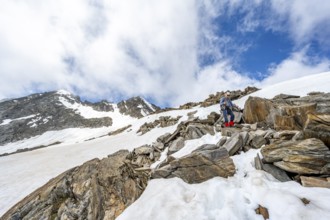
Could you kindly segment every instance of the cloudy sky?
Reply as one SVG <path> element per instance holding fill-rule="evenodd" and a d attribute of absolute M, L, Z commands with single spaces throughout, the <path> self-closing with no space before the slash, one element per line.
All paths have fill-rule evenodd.
<path fill-rule="evenodd" d="M 218 91 L 244 88 L 248 85 L 262 86 L 302 76 L 330 70 L 330 2 L 322 0 L 181 0 L 19 0 L 0 0 L 0 99 L 22 96 L 37 92 L 65 89 L 87 100 L 95 101 L 106 99 L 113 102 L 139 95 L 160 106 L 176 106 L 189 101 L 199 101 Z"/>

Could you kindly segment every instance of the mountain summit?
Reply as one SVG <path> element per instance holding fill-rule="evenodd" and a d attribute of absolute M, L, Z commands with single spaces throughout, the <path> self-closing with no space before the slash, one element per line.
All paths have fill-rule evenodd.
<path fill-rule="evenodd" d="M 118 121 L 125 117 L 140 118 L 156 111 L 160 108 L 151 104 L 142 98 L 136 97 L 121 102 L 117 104 L 110 103 L 106 101 L 102 101 L 97 103 L 82 102 L 78 96 L 75 96 L 64 90 L 59 91 L 34 94 L 25 97 L 14 99 L 4 101 L 0 103 L 0 146 L 5 144 L 40 135 L 48 131 L 60 130 L 68 128 L 94 128 L 106 126 L 111 126 Z"/>

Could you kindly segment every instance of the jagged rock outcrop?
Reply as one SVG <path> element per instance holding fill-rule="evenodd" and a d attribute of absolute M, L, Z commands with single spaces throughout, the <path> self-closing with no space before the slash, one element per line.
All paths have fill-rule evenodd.
<path fill-rule="evenodd" d="M 321 140 L 313 138 L 300 141 L 285 141 L 281 143 L 276 143 L 268 145 L 262 148 L 261 151 L 264 161 L 268 163 L 272 163 L 276 166 L 284 170 L 292 173 L 303 174 L 330 174 L 330 150 L 324 144 Z"/>
<path fill-rule="evenodd" d="M 269 100 L 257 97 L 254 97 L 250 96 L 247 101 L 246 101 L 244 106 L 243 117 L 245 122 L 251 124 L 258 122 L 268 121 L 267 120 L 267 119 L 271 111 L 274 107 L 273 108 L 273 103 Z"/>
<path fill-rule="evenodd" d="M 242 135 L 241 137 L 240 133 L 235 133 L 234 135 L 230 137 L 222 147 L 224 147 L 228 152 L 230 156 L 234 155 L 237 151 L 243 147 L 243 144 L 244 146 Z"/>
<path fill-rule="evenodd" d="M 300 177 L 302 185 L 306 187 L 318 187 L 329 188 L 330 190 L 330 177 L 326 178 L 312 177 L 302 176 Z"/>
<path fill-rule="evenodd" d="M 38 94 L 34 94 L 29 96 L 0 102 L 0 145 L 4 145 L 8 143 L 17 141 L 35 136 L 40 135 L 48 131 L 60 130 L 68 128 L 93 128 L 107 126 L 111 126 L 114 120 L 110 117 L 91 116 L 93 115 L 82 114 L 83 111 L 89 113 L 94 110 L 100 112 L 94 112 L 93 114 L 118 111 L 122 114 L 138 118 L 156 112 L 160 108 L 151 104 L 139 97 L 137 97 L 115 104 L 104 101 L 98 103 L 82 102 L 78 96 L 75 96 L 65 91 L 57 91 Z"/>
<path fill-rule="evenodd" d="M 235 166 L 226 149 L 224 148 L 208 150 L 202 149 L 200 151 L 194 152 L 184 157 L 176 159 L 170 160 L 168 163 L 162 164 L 151 173 L 151 178 L 169 178 L 178 177 L 188 183 L 198 183 L 203 182 L 211 178 L 218 176 L 224 177 L 226 178 L 235 174 Z"/>
<path fill-rule="evenodd" d="M 321 93 L 304 97 L 299 97 L 287 95 L 277 96 L 272 100 L 264 99 L 256 97 L 249 97 L 245 104 L 244 108 L 243 117 L 246 123 L 266 123 L 270 127 L 274 128 L 277 130 L 302 130 L 304 127 L 307 120 L 307 114 L 319 114 L 330 115 L 330 93 Z"/>
<path fill-rule="evenodd" d="M 58 92 L 47 92 L 49 93 L 36 94 L 21 98 L 6 101 L 0 103 L 0 145 L 39 135 L 47 131 L 78 127 L 88 127 L 92 128 L 112 125 L 112 119 L 108 117 L 98 118 L 85 118 L 78 113 L 73 109 L 66 106 L 72 104 L 81 103 L 80 98 L 69 94 Z"/>
<path fill-rule="evenodd" d="M 222 92 L 218 92 L 215 94 L 210 94 L 208 98 L 201 102 L 195 102 L 197 103 L 191 102 L 190 102 L 180 106 L 179 108 L 182 109 L 190 109 L 194 107 L 199 105 L 202 107 L 207 107 L 213 105 L 218 104 L 222 96 L 223 97 L 225 93 L 223 90 Z M 259 90 L 258 88 L 254 87 L 247 87 L 242 91 L 240 90 L 230 91 L 231 95 L 230 96 L 231 99 L 234 100 L 238 99 L 244 96 Z"/>
<path fill-rule="evenodd" d="M 101 160 L 97 159 L 89 161 L 78 167 L 70 169 L 57 177 L 51 180 L 45 185 L 28 196 L 9 210 L 1 219 L 5 220 L 12 219 L 32 220 L 38 219 L 115 219 L 124 209 L 135 201 L 142 193 L 147 185 L 148 175 L 142 172 L 135 172 L 126 158 L 130 152 L 123 150 Z"/>
<path fill-rule="evenodd" d="M 135 118 L 140 118 L 160 110 L 161 109 L 157 106 L 149 103 L 142 98 L 140 97 L 134 97 L 129 99 L 118 103 L 117 105 L 120 111 L 120 113 L 127 115 L 129 115 Z"/>
<path fill-rule="evenodd" d="M 182 117 L 180 116 L 173 118 L 169 116 L 161 116 L 161 117 L 153 122 L 148 123 L 144 123 L 139 129 L 137 132 L 137 133 L 141 133 L 142 135 L 157 127 L 158 126 L 162 128 L 175 125 L 179 120 Z"/>
<path fill-rule="evenodd" d="M 148 170 L 150 166 L 154 161 L 159 159 L 160 155 L 160 150 L 156 150 L 158 149 L 154 146 L 148 145 L 143 145 L 137 148 L 135 148 L 132 152 L 131 151 L 127 157 L 127 159 L 129 159 L 134 166 L 134 168 L 144 168 Z"/>
<path fill-rule="evenodd" d="M 266 164 L 261 161 L 260 157 L 258 153 L 254 160 L 255 164 L 255 168 L 258 170 L 263 170 L 270 174 L 278 180 L 282 182 L 291 181 L 290 177 L 289 177 L 285 171 L 277 167 L 272 164 Z"/>
<path fill-rule="evenodd" d="M 330 148 L 330 114 L 313 114 L 311 113 L 307 116 L 308 118 L 304 128 L 303 134 L 305 138 L 313 138 L 311 137 L 317 138 L 321 140 Z"/>
<path fill-rule="evenodd" d="M 206 134 L 207 134 L 215 135 L 214 126 L 219 115 L 214 113 L 212 113 L 207 117 L 209 118 L 205 119 L 194 118 L 190 120 L 182 122 L 178 125 L 176 130 L 171 134 L 166 134 L 158 138 L 157 141 L 163 143 L 164 147 L 170 146 L 173 141 L 180 137 L 184 138 L 184 140 L 188 140 L 195 139 L 199 138 Z"/>
<path fill-rule="evenodd" d="M 184 147 L 184 138 L 182 137 L 178 137 L 177 139 L 173 141 L 169 147 L 168 153 L 170 154 L 174 153 L 178 151 Z"/>

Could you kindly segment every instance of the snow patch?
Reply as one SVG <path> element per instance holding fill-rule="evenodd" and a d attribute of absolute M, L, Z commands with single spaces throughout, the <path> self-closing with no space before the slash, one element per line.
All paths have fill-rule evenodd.
<path fill-rule="evenodd" d="M 156 109 L 150 104 L 152 103 L 150 103 L 146 100 L 143 98 L 141 98 L 144 102 L 152 111 L 156 111 Z"/>
<path fill-rule="evenodd" d="M 30 116 L 20 117 L 22 118 L 10 119 L 5 119 L 0 125 L 0 126 L 9 124 L 13 121 L 16 121 L 23 120 L 35 117 L 37 115 L 28 115 Z"/>
<path fill-rule="evenodd" d="M 56 93 L 60 95 L 66 95 L 64 96 L 73 95 L 71 93 L 65 90 L 58 90 Z"/>

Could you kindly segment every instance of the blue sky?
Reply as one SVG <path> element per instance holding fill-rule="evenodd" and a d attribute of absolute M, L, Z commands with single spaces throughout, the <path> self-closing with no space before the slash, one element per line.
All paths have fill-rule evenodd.
<path fill-rule="evenodd" d="M 141 96 L 160 106 L 175 106 L 192 101 L 204 100 L 209 94 L 224 90 L 244 89 L 248 85 L 261 87 L 291 79 L 330 70 L 330 3 L 320 0 L 310 1 L 288 0 L 181 0 L 138 0 L 134 1 L 124 0 L 32 0 L 20 1 L 2 0 L 0 11 L 0 99 L 22 96 L 37 92 L 64 89 L 80 96 L 85 100 L 94 101 L 105 99 L 115 102 L 134 96 Z"/>

